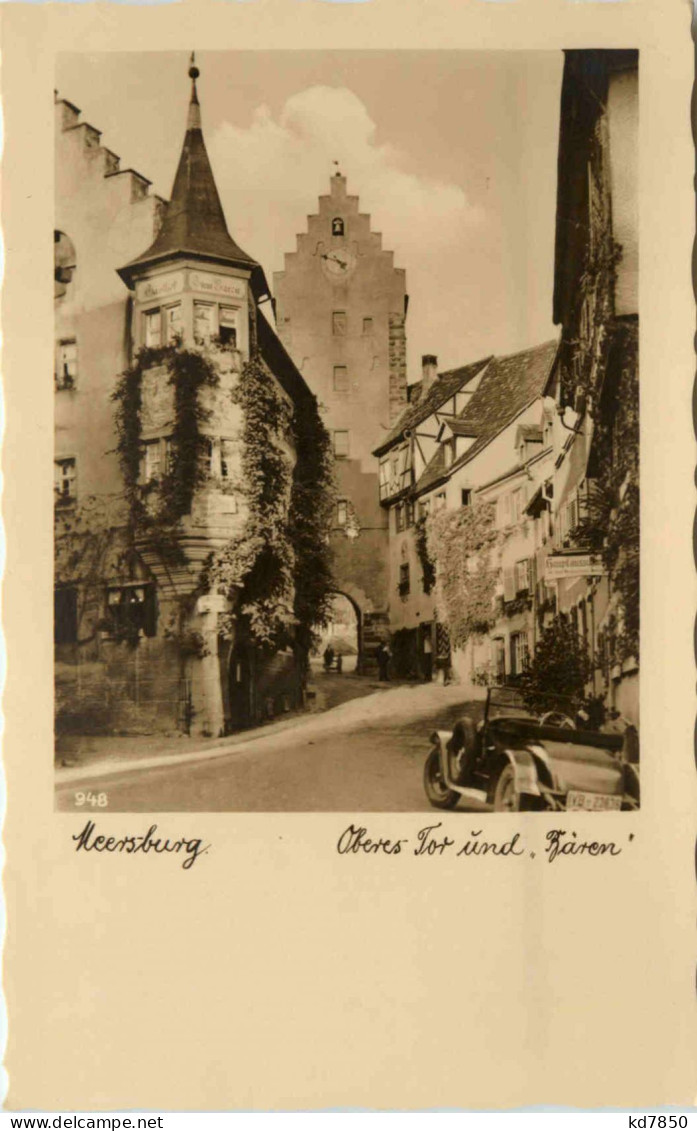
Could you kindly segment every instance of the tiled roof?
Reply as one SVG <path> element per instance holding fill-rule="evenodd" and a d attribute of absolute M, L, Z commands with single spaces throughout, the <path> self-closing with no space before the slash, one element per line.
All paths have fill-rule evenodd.
<path fill-rule="evenodd" d="M 457 436 L 472 437 L 476 437 L 477 433 L 465 420 L 454 417 L 442 417 L 453 434 Z"/>
<path fill-rule="evenodd" d="M 421 493 L 434 486 L 441 481 L 447 480 L 451 469 L 446 467 L 445 450 L 442 444 L 437 450 L 435 455 L 425 469 L 417 483 L 415 490 Z"/>
<path fill-rule="evenodd" d="M 527 441 L 536 442 L 542 442 L 543 438 L 543 433 L 542 429 L 539 425 L 531 424 L 522 424 L 518 426 L 517 434 L 517 438 Z"/>
<path fill-rule="evenodd" d="M 380 455 L 397 441 L 402 439 L 405 429 L 412 429 L 424 420 L 440 407 L 452 396 L 468 384 L 489 362 L 490 358 L 484 358 L 474 363 L 441 373 L 426 394 L 420 398 L 417 404 L 408 406 L 375 450 L 374 455 Z"/>
<path fill-rule="evenodd" d="M 437 465 L 437 455 L 427 467 L 416 485 L 416 492 L 422 493 L 441 479 L 447 477 L 472 459 L 504 428 L 513 421 L 533 400 L 542 395 L 557 352 L 557 341 L 553 340 L 540 346 L 503 358 L 493 358 L 489 363 L 477 390 L 473 394 L 469 404 L 460 418 L 464 425 L 472 429 L 477 438 L 467 451 L 446 470 L 444 463 Z"/>

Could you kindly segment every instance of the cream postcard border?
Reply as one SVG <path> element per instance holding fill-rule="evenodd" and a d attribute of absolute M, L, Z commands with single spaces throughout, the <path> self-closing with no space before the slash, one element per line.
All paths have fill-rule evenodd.
<path fill-rule="evenodd" d="M 3 5 L 0 13 L 5 144 L 1 198 L 6 270 L 2 304 L 3 380 L 6 414 L 3 460 L 7 564 L 2 596 L 7 656 L 4 748 L 8 803 L 4 832 L 7 922 L 4 987 L 9 1017 L 9 1108 L 42 1110 L 139 1109 L 503 1108 L 552 1103 L 578 1107 L 692 1104 L 695 1094 L 695 801 L 692 624 L 696 600 L 691 540 L 693 440 L 690 409 L 694 312 L 688 263 L 694 219 L 689 103 L 692 81 L 691 9 L 682 0 L 624 0 L 614 3 L 375 0 L 361 5 L 289 0 L 205 4 L 189 1 L 171 6 Z M 347 821 L 341 814 L 159 814 L 161 828 L 204 837 L 212 852 L 188 873 L 164 860 L 74 855 L 75 815 L 53 812 L 51 595 L 52 573 L 51 469 L 53 440 L 52 351 L 52 94 L 55 54 L 60 51 L 407 47 L 482 49 L 638 47 L 640 52 L 642 507 L 642 810 L 602 822 L 627 847 L 614 860 L 523 861 L 342 857 L 334 846 Z M 361 820 L 385 836 L 413 835 L 424 815 L 375 814 Z M 522 826 L 540 841 L 553 819 L 500 816 L 499 831 Z M 109 830 L 143 824 L 143 815 L 105 815 Z M 581 831 L 599 819 L 588 816 L 574 824 Z"/>

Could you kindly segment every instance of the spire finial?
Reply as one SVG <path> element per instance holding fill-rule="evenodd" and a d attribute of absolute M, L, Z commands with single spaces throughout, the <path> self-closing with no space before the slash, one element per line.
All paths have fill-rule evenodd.
<path fill-rule="evenodd" d="M 191 51 L 190 64 L 188 74 L 192 81 L 192 85 L 187 125 L 187 130 L 194 129 L 201 129 L 201 120 L 199 103 L 196 84 L 196 81 L 199 76 L 200 72 L 195 63 L 195 52 Z"/>

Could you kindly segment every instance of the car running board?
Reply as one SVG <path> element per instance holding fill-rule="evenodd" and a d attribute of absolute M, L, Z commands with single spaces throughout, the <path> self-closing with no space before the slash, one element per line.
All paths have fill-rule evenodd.
<path fill-rule="evenodd" d="M 447 786 L 457 792 L 463 799 L 482 804 L 487 804 L 487 791 L 464 786 L 452 785 L 449 782 Z"/>

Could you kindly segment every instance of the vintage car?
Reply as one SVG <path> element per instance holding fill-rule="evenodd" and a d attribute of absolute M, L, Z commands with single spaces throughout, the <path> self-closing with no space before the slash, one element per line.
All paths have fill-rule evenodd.
<path fill-rule="evenodd" d="M 597 811 L 638 809 L 640 800 L 637 731 L 631 725 L 616 733 L 590 728 L 587 714 L 559 696 L 529 700 L 520 689 L 494 686 L 488 690 L 483 720 L 476 724 L 471 717 L 463 717 L 451 731 L 437 731 L 431 736 L 432 746 L 424 768 L 424 786 L 429 802 L 437 808 L 452 809 L 461 801 L 476 808 L 498 811 L 540 810 L 574 810 Z"/>

